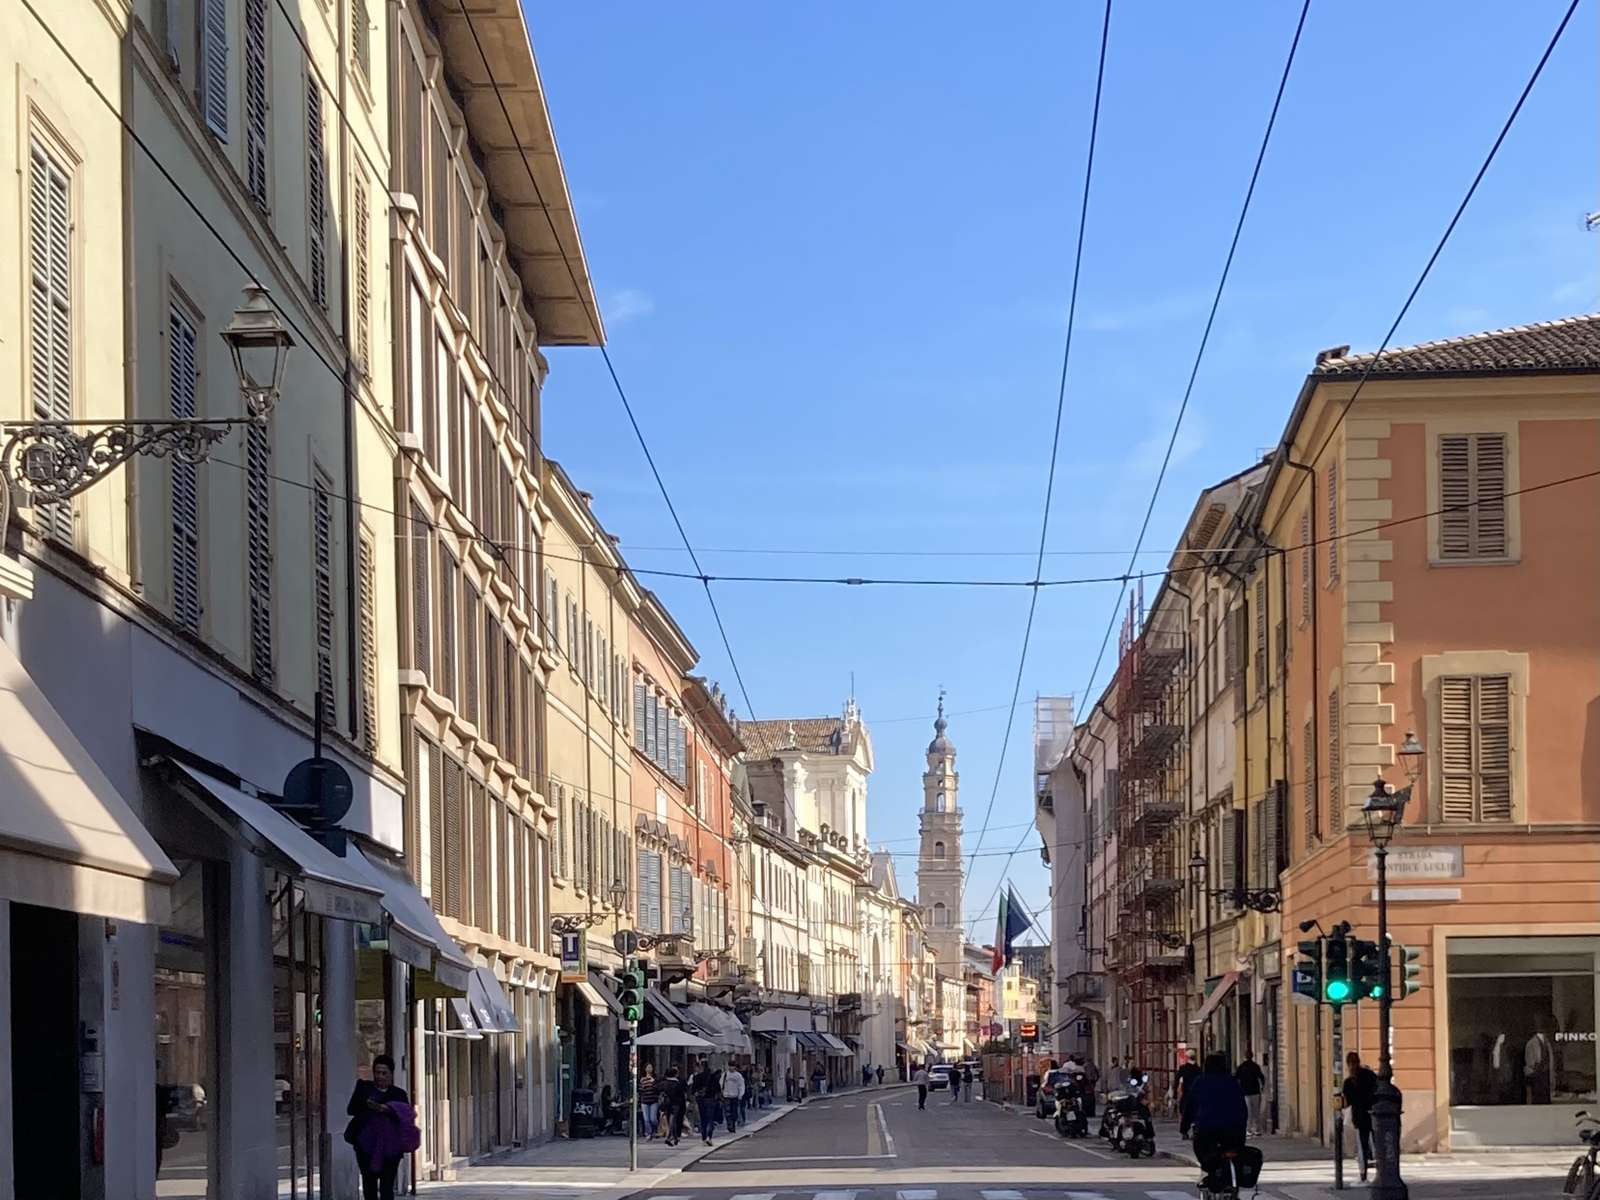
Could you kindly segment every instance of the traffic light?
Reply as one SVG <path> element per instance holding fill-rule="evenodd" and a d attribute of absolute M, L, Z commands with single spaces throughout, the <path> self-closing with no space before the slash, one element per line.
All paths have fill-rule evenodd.
<path fill-rule="evenodd" d="M 622 989 L 620 999 L 623 1010 L 623 1021 L 635 1024 L 641 1021 L 643 1012 L 645 981 L 643 973 L 634 962 L 630 961 L 622 972 Z"/>
<path fill-rule="evenodd" d="M 1350 978 L 1349 942 L 1342 931 L 1337 931 L 1328 937 L 1324 945 L 1323 998 L 1329 1004 L 1337 1007 L 1357 998 Z"/>
<path fill-rule="evenodd" d="M 1298 942 L 1298 950 L 1301 957 L 1295 963 L 1293 974 L 1293 992 L 1314 1001 L 1321 999 L 1323 965 L 1322 956 L 1324 939 L 1320 938 Z"/>
<path fill-rule="evenodd" d="M 1350 943 L 1350 976 L 1354 999 L 1382 999 L 1386 982 L 1385 959 L 1377 942 L 1353 938 Z"/>
<path fill-rule="evenodd" d="M 1421 973 L 1420 958 L 1422 952 L 1420 948 L 1395 944 L 1396 959 L 1399 965 L 1398 978 L 1394 986 L 1394 999 L 1400 1000 L 1416 993 L 1421 987 L 1420 977 Z"/>

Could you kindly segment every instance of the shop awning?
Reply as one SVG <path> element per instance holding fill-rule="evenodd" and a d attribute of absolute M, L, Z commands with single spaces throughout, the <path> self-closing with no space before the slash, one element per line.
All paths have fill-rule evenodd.
<path fill-rule="evenodd" d="M 520 1024 L 500 982 L 488 966 L 478 966 L 473 969 L 468 988 L 467 999 L 478 1026 L 484 1033 L 520 1033 Z"/>
<path fill-rule="evenodd" d="M 591 969 L 588 976 L 590 984 L 601 997 L 603 1002 L 609 1011 L 620 1018 L 624 1010 L 620 1001 L 604 977 L 599 971 Z"/>
<path fill-rule="evenodd" d="M 750 1054 L 751 1048 L 748 1033 L 743 1024 L 733 1013 L 701 1001 L 695 1001 L 683 1006 L 681 1010 L 691 1023 L 699 1027 L 703 1035 L 724 1051 L 736 1054 Z"/>
<path fill-rule="evenodd" d="M 783 1035 L 778 1031 L 762 1029 L 752 1030 L 753 1037 L 760 1039 L 776 1043 Z"/>
<path fill-rule="evenodd" d="M 826 1052 L 831 1056 L 852 1056 L 857 1052 L 834 1034 L 826 1032 L 819 1032 L 817 1036 L 826 1048 Z"/>
<path fill-rule="evenodd" d="M 589 1015 L 593 1017 L 605 1017 L 610 1013 L 611 1009 L 602 993 L 591 983 L 586 980 L 581 980 L 568 984 L 577 990 L 587 1006 Z"/>
<path fill-rule="evenodd" d="M 170 886 L 178 876 L 173 864 L 31 678 L 9 646 L 0 641 L 0 899 L 133 922 L 159 924 L 170 919 Z"/>
<path fill-rule="evenodd" d="M 451 998 L 447 1001 L 452 1024 L 440 1031 L 443 1036 L 472 1040 L 480 1040 L 483 1035 L 479 1029 L 471 1007 L 465 998 Z"/>
<path fill-rule="evenodd" d="M 653 988 L 646 988 L 645 995 L 647 1006 L 655 1013 L 658 1024 L 682 1027 L 687 1023 L 687 1018 L 675 1005 L 657 990 Z"/>
<path fill-rule="evenodd" d="M 365 873 L 315 840 L 295 822 L 259 798 L 177 762 L 173 765 L 195 786 L 190 790 L 231 828 L 245 843 L 286 869 L 303 891 L 305 910 L 329 917 L 378 924 L 383 922 L 382 888 L 365 877 Z"/>
<path fill-rule="evenodd" d="M 369 857 L 353 845 L 348 848 L 346 862 L 382 892 L 381 902 L 387 916 L 387 948 L 391 954 L 414 967 L 431 973 L 438 984 L 461 995 L 466 994 L 473 969 L 464 951 L 443 928 L 428 902 L 401 869 L 378 857 Z"/>
<path fill-rule="evenodd" d="M 1197 1015 L 1190 1020 L 1189 1025 L 1194 1026 L 1202 1025 L 1212 1014 L 1236 983 L 1239 977 L 1239 972 L 1235 970 L 1224 973 L 1203 1004 Z"/>

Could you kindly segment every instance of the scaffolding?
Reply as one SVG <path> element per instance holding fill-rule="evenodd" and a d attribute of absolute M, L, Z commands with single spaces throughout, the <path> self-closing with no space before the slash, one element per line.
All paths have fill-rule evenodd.
<path fill-rule="evenodd" d="M 1186 631 L 1182 622 L 1158 611 L 1147 623 L 1138 603 L 1131 600 L 1124 626 L 1115 689 L 1119 755 L 1117 802 L 1118 853 L 1116 891 L 1119 915 L 1110 964 L 1129 995 L 1129 1048 L 1133 1063 L 1151 1075 L 1151 1103 L 1158 1104 L 1171 1094 L 1180 1043 L 1184 1041 L 1186 978 L 1192 965 L 1182 918 L 1187 865 L 1177 828 L 1188 789 Z"/>

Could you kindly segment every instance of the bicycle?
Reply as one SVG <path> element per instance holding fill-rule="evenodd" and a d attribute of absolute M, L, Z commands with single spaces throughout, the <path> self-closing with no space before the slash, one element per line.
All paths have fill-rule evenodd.
<path fill-rule="evenodd" d="M 1575 1117 L 1580 1140 L 1586 1147 L 1585 1152 L 1577 1157 L 1569 1169 L 1563 1188 L 1563 1194 L 1581 1196 L 1585 1200 L 1600 1200 L 1600 1170 L 1597 1166 L 1597 1161 L 1600 1157 L 1600 1119 L 1590 1115 L 1587 1110 L 1580 1110 Z"/>

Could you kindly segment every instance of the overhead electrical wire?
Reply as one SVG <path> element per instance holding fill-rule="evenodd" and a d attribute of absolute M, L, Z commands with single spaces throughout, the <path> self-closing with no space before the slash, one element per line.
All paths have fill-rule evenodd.
<path fill-rule="evenodd" d="M 967 877 L 977 852 L 981 849 L 995 805 L 1006 756 L 1014 725 L 1040 594 L 1040 582 L 1049 529 L 1076 316 L 1102 101 L 1113 0 L 1105 0 L 1076 240 L 1053 431 L 1034 573 L 1011 701 L 995 769 L 994 781 L 968 871 L 962 874 L 960 897 L 964 900 Z"/>

